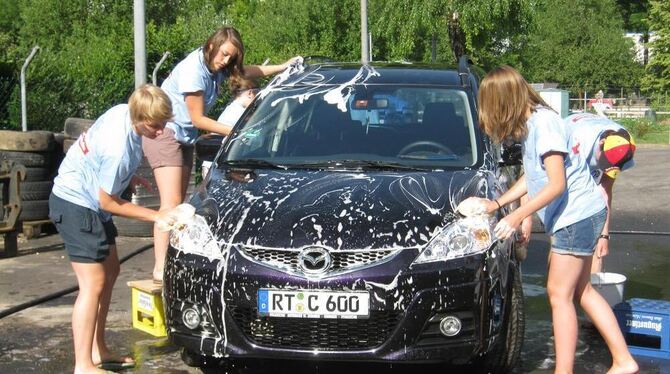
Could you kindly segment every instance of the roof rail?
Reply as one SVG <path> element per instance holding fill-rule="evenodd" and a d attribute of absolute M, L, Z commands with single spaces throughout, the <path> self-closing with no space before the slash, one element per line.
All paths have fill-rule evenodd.
<path fill-rule="evenodd" d="M 331 57 L 320 55 L 311 55 L 307 56 L 304 56 L 303 59 L 306 63 L 332 63 L 336 61 L 331 58 Z"/>

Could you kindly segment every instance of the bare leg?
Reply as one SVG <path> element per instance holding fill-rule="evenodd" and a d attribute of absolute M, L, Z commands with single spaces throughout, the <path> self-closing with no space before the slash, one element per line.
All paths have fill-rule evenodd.
<path fill-rule="evenodd" d="M 111 300 L 111 297 L 114 285 L 120 271 L 120 266 L 116 246 L 114 245 L 110 247 L 110 254 L 102 264 L 105 272 L 105 283 L 100 301 L 92 351 L 92 361 L 96 364 L 107 361 L 113 361 L 134 362 L 130 357 L 120 357 L 111 352 L 108 348 L 105 341 L 105 336 L 106 320 Z"/>
<path fill-rule="evenodd" d="M 590 281 L 589 267 L 585 266 L 580 277 L 576 292 L 576 297 L 584 310 L 591 319 L 605 341 L 613 358 L 613 364 L 608 373 L 615 374 L 634 373 L 638 372 L 638 367 L 634 359 L 629 352 L 627 345 L 619 327 L 615 316 L 606 300 L 591 286 Z"/>
<path fill-rule="evenodd" d="M 553 252 L 550 256 L 549 272 L 547 286 L 547 291 L 552 311 L 552 317 L 556 358 L 556 364 L 555 373 L 572 373 L 577 341 L 577 317 L 573 300 L 579 277 L 584 267 L 584 261 L 576 256 L 558 254 Z"/>
<path fill-rule="evenodd" d="M 183 166 L 182 169 L 182 200 L 186 199 L 187 195 L 186 195 L 190 180 L 191 174 L 192 165 L 188 166 Z"/>
<path fill-rule="evenodd" d="M 173 208 L 180 204 L 184 200 L 183 189 L 183 167 L 162 167 L 154 169 L 154 173 L 160 198 L 160 211 Z M 153 278 L 162 281 L 164 265 L 169 239 L 169 233 L 160 231 L 154 224 L 154 249 L 155 261 L 153 271 Z"/>
<path fill-rule="evenodd" d="M 72 262 L 72 267 L 76 275 L 79 287 L 79 292 L 76 300 L 74 306 L 72 318 L 72 325 L 75 355 L 75 373 L 81 373 L 100 372 L 95 366 L 92 361 L 92 348 L 99 305 L 105 282 L 105 277 L 103 265 L 99 263 L 82 263 Z"/>

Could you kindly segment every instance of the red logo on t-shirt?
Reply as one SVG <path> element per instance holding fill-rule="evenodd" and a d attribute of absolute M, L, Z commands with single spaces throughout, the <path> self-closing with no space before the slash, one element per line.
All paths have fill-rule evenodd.
<path fill-rule="evenodd" d="M 83 132 L 78 142 L 79 146 L 85 156 L 89 151 L 88 146 L 87 147 L 85 136 L 86 136 L 86 132 Z"/>
<path fill-rule="evenodd" d="M 579 154 L 579 151 L 580 143 L 577 143 L 576 145 L 572 147 L 573 154 Z"/>

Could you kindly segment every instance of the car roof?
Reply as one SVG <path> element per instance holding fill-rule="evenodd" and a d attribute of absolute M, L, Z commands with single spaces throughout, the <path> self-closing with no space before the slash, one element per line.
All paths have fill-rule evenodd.
<path fill-rule="evenodd" d="M 368 79 L 359 79 L 356 83 L 375 84 L 399 84 L 422 85 L 457 86 L 463 87 L 457 67 L 453 66 L 424 64 L 392 63 L 373 62 L 366 65 L 358 63 L 325 63 L 305 65 L 305 71 L 293 76 L 285 83 L 294 83 L 302 85 L 336 85 L 352 81 L 363 67 Z M 307 77 L 313 77 L 313 74 L 318 75 L 320 79 L 303 79 Z M 371 74 L 373 72 L 378 74 Z"/>

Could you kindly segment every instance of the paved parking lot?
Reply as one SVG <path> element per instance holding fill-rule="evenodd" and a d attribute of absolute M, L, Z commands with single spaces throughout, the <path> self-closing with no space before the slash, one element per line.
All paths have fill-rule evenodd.
<path fill-rule="evenodd" d="M 637 297 L 670 300 L 670 285 L 667 275 L 670 264 L 669 250 L 670 213 L 670 146 L 642 146 L 636 154 L 636 167 L 622 174 L 616 184 L 612 226 L 611 255 L 605 261 L 606 270 L 627 275 L 626 298 Z M 75 292 L 0 319 L 0 373 L 29 372 L 44 373 L 71 372 L 73 362 L 70 318 Z M 0 260 L 0 313 L 11 307 L 77 285 L 57 234 L 20 242 L 19 257 Z M 149 278 L 153 256 L 150 248 L 125 261 L 115 289 L 109 316 L 109 341 L 119 352 L 133 354 L 140 365 L 132 373 L 196 373 L 201 371 L 185 366 L 180 360 L 178 351 L 165 339 L 159 339 L 131 328 L 130 293 L 126 281 Z M 537 233 L 530 244 L 528 257 L 522 266 L 527 306 L 526 338 L 521 362 L 515 373 L 551 373 L 553 352 L 549 311 L 544 288 L 548 244 L 546 235 Z M 263 368 L 257 363 L 238 363 L 230 372 L 238 373 L 319 372 L 367 372 L 381 369 L 385 372 L 408 372 L 416 369 L 402 366 L 382 367 L 295 363 L 265 363 Z M 611 362 L 606 347 L 597 333 L 589 329 L 581 329 L 575 373 L 604 373 Z M 128 256 L 151 244 L 150 239 L 118 238 L 119 257 Z M 670 362 L 640 358 L 643 373 L 670 373 Z M 634 234 L 629 231 L 657 232 L 665 235 Z M 437 372 L 431 365 L 426 371 Z"/>

